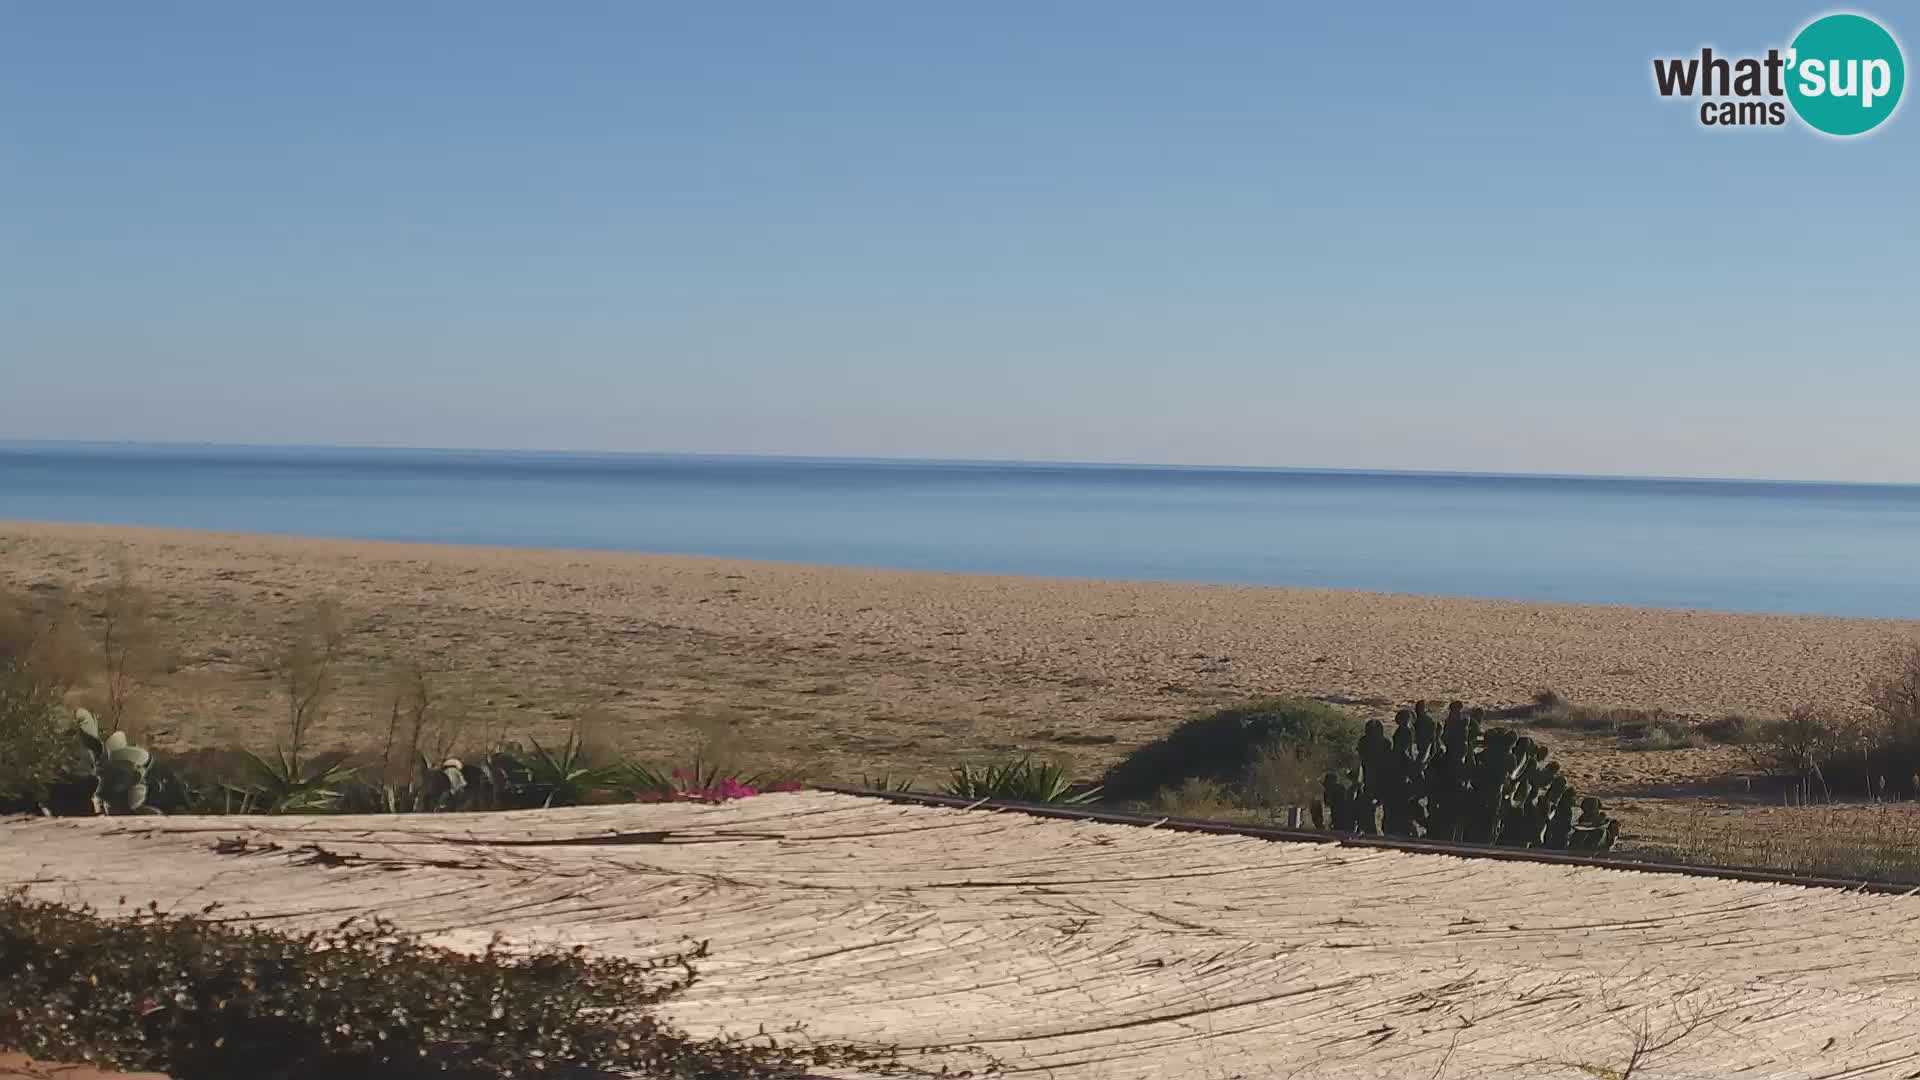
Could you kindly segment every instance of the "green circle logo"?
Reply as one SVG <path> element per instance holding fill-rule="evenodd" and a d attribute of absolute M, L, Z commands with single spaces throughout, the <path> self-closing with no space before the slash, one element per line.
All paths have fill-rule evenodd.
<path fill-rule="evenodd" d="M 1891 34 L 1873 20 L 1854 14 L 1831 14 L 1816 20 L 1801 30 L 1792 42 L 1787 61 L 1789 76 L 1787 91 L 1792 107 L 1802 120 L 1819 131 L 1838 137 L 1864 134 L 1886 120 L 1896 109 L 1904 86 L 1904 62 L 1899 46 Z"/>

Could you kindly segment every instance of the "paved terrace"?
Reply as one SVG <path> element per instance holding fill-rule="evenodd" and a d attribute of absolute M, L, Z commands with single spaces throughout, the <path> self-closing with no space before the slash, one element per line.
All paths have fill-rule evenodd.
<path fill-rule="evenodd" d="M 605 953 L 652 954 L 693 938 L 712 941 L 700 982 L 669 1013 L 696 1033 L 803 1025 L 815 1038 L 957 1048 L 914 1061 L 1059 1080 L 1264 1077 L 1861 1077 L 1920 1076 L 1920 898 L 1788 885 L 1186 833 L 813 792 L 762 796 L 724 805 L 615 806 L 517 813 L 377 817 L 31 820 L 0 823 L 0 884 L 95 904 L 225 905 L 225 912 L 292 927 L 334 923 L 353 913 L 380 913 L 456 947 L 480 947 L 496 930 L 522 942 L 585 944 Z M 265 853 L 217 854 L 216 842 L 240 835 Z"/>

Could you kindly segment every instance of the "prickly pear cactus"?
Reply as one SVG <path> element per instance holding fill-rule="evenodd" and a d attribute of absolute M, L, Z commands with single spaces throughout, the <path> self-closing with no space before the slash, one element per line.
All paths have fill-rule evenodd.
<path fill-rule="evenodd" d="M 1341 831 L 1561 850 L 1604 851 L 1614 847 L 1621 824 L 1604 813 L 1597 798 L 1579 799 L 1547 746 L 1511 729 L 1487 726 L 1485 709 L 1451 701 L 1443 721 L 1436 721 L 1423 700 L 1397 711 L 1391 736 L 1381 719 L 1369 719 L 1356 748 L 1361 765 L 1344 776 L 1330 772 L 1323 777 L 1321 797 L 1312 807 L 1316 827 Z"/>
<path fill-rule="evenodd" d="M 146 805 L 149 791 L 147 779 L 153 756 L 146 748 L 130 744 L 124 731 L 115 731 L 102 735 L 97 718 L 84 708 L 75 712 L 75 732 L 91 757 L 93 780 L 91 802 L 96 813 L 128 814 L 157 812 Z M 83 780 L 76 777 L 75 794 Z M 77 793 L 72 800 L 77 804 Z"/>

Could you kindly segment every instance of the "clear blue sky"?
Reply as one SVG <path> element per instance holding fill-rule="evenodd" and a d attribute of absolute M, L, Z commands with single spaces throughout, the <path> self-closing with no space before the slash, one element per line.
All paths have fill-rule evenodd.
<path fill-rule="evenodd" d="M 1274 3 L 86 3 L 0 4 L 0 437 L 709 451 L 1920 480 L 1920 113 L 1912 102 L 1872 137 L 1833 142 L 1802 128 L 1714 131 L 1651 89 L 1650 58 L 1698 51 L 1763 52 L 1826 8 L 1800 4 L 1285 5 Z M 1915 54 L 1920 9 L 1887 4 L 1878 14 Z"/>

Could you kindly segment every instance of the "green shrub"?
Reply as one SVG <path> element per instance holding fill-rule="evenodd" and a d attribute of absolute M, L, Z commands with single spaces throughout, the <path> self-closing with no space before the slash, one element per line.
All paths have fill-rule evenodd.
<path fill-rule="evenodd" d="M 57 703 L 57 694 L 48 694 L 21 677 L 18 670 L 0 665 L 0 813 L 27 812 L 47 803 L 54 785 L 63 777 L 84 769 L 84 758 Z"/>
<path fill-rule="evenodd" d="M 1037 803 L 1080 804 L 1095 801 L 1100 795 L 1102 789 L 1075 790 L 1075 781 L 1062 765 L 1047 763 L 1037 763 L 1027 757 L 1019 760 L 975 766 L 964 765 L 954 770 L 944 790 L 947 794 L 964 798 L 1002 800 Z"/>
<path fill-rule="evenodd" d="M 1326 771 L 1348 769 L 1357 763 L 1355 749 L 1363 725 L 1326 703 L 1301 699 L 1260 699 L 1185 721 L 1164 737 L 1138 749 L 1107 772 L 1102 785 L 1109 800 L 1151 801 L 1162 789 L 1178 789 L 1189 780 L 1208 781 L 1225 787 L 1236 801 L 1251 805 L 1305 805 L 1317 796 L 1320 779 Z"/>
<path fill-rule="evenodd" d="M 648 1010 L 688 986 L 703 948 L 651 961 L 588 957 L 582 950 L 513 953 L 497 942 L 476 956 L 431 946 L 383 921 L 351 922 L 321 933 L 289 934 L 206 918 L 212 909 L 183 916 L 153 909 L 122 919 L 37 900 L 16 892 L 0 897 L 0 1043 L 39 1058 L 164 1071 L 178 1080 L 225 1080 L 246 1075 L 311 1080 L 348 1075 L 374 1080 L 447 1076 L 471 1080 L 616 1070 L 647 1078 L 799 1077 L 809 1065 L 884 1067 L 886 1056 L 847 1047 L 776 1048 L 770 1041 L 695 1040 L 655 1020 Z"/>

